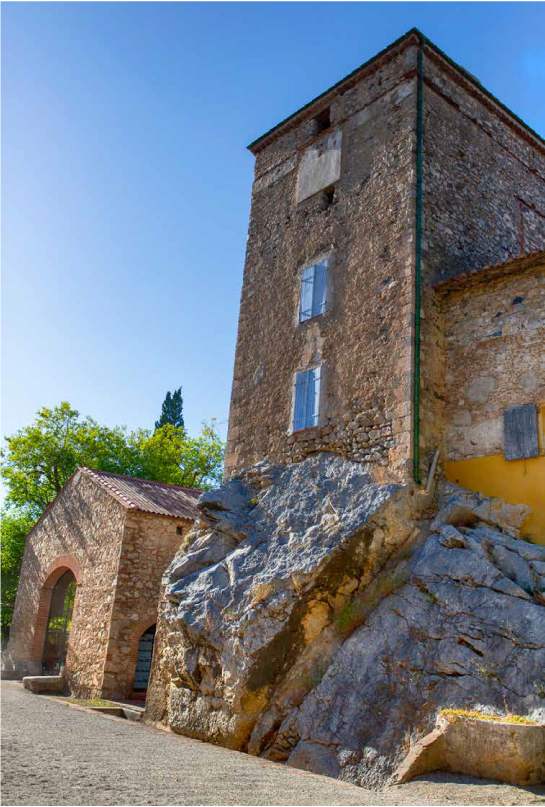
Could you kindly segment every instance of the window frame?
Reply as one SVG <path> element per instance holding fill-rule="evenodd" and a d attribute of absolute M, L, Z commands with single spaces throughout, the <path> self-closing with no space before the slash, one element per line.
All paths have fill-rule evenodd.
<path fill-rule="evenodd" d="M 335 253 L 332 246 L 327 251 L 322 252 L 300 266 L 297 275 L 298 280 L 297 289 L 297 303 L 295 313 L 295 326 L 299 327 L 326 315 L 332 311 L 333 307 L 333 273 Z M 323 310 L 301 319 L 303 299 L 303 285 L 305 272 L 323 263 L 326 264 L 325 271 L 324 298 L 322 306 Z M 312 294 L 314 298 L 315 279 L 317 273 L 314 273 L 313 280 Z M 311 312 L 313 312 L 314 306 L 314 299 L 311 301 Z"/>
<path fill-rule="evenodd" d="M 322 363 L 305 369 L 298 370 L 293 374 L 292 391 L 292 401 L 289 433 L 295 434 L 315 428 L 320 425 L 323 413 L 323 398 L 325 374 L 325 367 Z M 310 416 L 314 422 L 309 422 L 309 413 L 308 382 L 303 406 L 305 413 L 305 417 L 302 425 L 296 428 L 296 417 L 298 405 L 297 402 L 298 379 L 309 374 L 318 372 L 318 376 L 313 378 L 314 386 L 318 382 L 314 393 L 314 397 L 316 408 L 313 414 Z"/>

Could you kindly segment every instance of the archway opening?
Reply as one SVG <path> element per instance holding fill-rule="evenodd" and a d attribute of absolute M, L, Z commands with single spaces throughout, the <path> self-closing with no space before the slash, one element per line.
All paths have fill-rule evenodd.
<path fill-rule="evenodd" d="M 72 571 L 66 570 L 57 581 L 51 592 L 51 598 L 42 657 L 42 669 L 48 674 L 56 674 L 65 663 L 73 609 L 76 592 L 76 579 Z"/>
<path fill-rule="evenodd" d="M 155 623 L 145 631 L 140 638 L 139 642 L 134 681 L 133 688 L 134 693 L 140 695 L 144 695 L 148 687 L 156 629 Z"/>

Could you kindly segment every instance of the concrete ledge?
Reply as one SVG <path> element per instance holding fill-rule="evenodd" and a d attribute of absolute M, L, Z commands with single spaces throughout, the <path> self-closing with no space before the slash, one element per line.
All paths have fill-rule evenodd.
<path fill-rule="evenodd" d="M 17 680 L 22 681 L 22 675 L 15 670 L 9 669 L 2 669 L 1 674 L 1 680 Z"/>
<path fill-rule="evenodd" d="M 67 686 L 63 675 L 46 675 L 44 676 L 25 676 L 22 680 L 23 686 L 30 691 L 36 694 L 48 693 L 57 694 L 62 694 Z"/>
<path fill-rule="evenodd" d="M 534 725 L 482 720 L 456 715 L 440 715 L 434 730 L 417 743 L 394 773 L 391 780 L 391 784 L 401 784 L 419 775 L 438 770 L 495 780 L 521 786 L 545 783 L 545 725 Z"/>
<path fill-rule="evenodd" d="M 142 712 L 125 706 L 102 706 L 98 707 L 88 707 L 93 711 L 126 719 L 137 722 L 141 719 Z"/>

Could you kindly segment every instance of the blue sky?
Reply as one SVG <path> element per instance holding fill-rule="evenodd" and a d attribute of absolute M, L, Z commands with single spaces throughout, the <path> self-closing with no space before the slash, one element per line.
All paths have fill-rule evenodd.
<path fill-rule="evenodd" d="M 3 435 L 32 422 L 36 409 L 66 400 L 107 425 L 152 426 L 167 388 L 184 387 L 186 425 L 196 434 L 203 419 L 216 418 L 225 434 L 254 163 L 244 146 L 415 25 L 539 133 L 545 136 L 545 3 L 31 3 L 2 5 L 2 93 Z"/>

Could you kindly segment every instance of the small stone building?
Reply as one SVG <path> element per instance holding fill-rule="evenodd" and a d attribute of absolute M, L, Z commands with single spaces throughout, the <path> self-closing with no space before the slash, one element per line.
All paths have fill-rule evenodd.
<path fill-rule="evenodd" d="M 9 644 L 6 652 L 7 662 L 17 674 L 54 673 L 65 663 L 69 688 L 76 696 L 120 698 L 143 695 L 147 685 L 162 576 L 197 514 L 196 504 L 200 491 L 79 467 L 27 536 Z"/>

